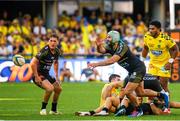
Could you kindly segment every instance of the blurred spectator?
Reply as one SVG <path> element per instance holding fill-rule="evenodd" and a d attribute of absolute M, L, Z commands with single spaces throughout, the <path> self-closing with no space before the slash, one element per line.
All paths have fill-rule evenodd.
<path fill-rule="evenodd" d="M 94 29 L 92 25 L 84 18 L 82 18 L 81 23 L 82 37 L 82 41 L 86 49 L 87 49 L 90 47 L 89 36 L 89 32 L 90 34 L 93 30 Z"/>
<path fill-rule="evenodd" d="M 113 22 L 112 15 L 111 14 L 107 14 L 106 18 L 105 19 L 104 23 L 107 29 L 107 31 L 110 31 L 112 28 Z"/>
<path fill-rule="evenodd" d="M 99 72 L 95 69 L 84 68 L 81 73 L 81 75 L 80 80 L 84 82 L 85 81 L 91 81 L 89 82 L 96 81 L 101 81 L 101 78 Z M 88 61 L 87 64 L 89 63 Z"/>
<path fill-rule="evenodd" d="M 143 35 L 139 35 L 134 41 L 133 46 L 134 44 L 133 52 L 135 55 L 140 56 L 142 51 L 144 42 Z"/>
<path fill-rule="evenodd" d="M 0 32 L 3 33 L 4 36 L 6 36 L 8 31 L 7 26 L 5 26 L 5 24 L 4 20 L 0 20 Z"/>
<path fill-rule="evenodd" d="M 97 24 L 97 20 L 96 13 L 97 12 L 93 11 L 90 16 L 89 21 L 89 23 L 93 25 Z"/>
<path fill-rule="evenodd" d="M 67 63 L 68 62 L 64 61 L 63 66 L 64 67 L 60 69 L 60 74 L 59 78 L 61 82 L 70 82 L 70 78 L 73 78 L 75 82 L 75 80 L 74 77 L 69 68 L 67 68 Z"/>
<path fill-rule="evenodd" d="M 6 48 L 6 43 L 2 42 L 4 43 L 0 43 L 0 59 L 2 59 L 7 58 L 9 54 L 8 51 L 7 46 Z"/>
<path fill-rule="evenodd" d="M 43 38 L 41 37 L 46 35 L 46 28 L 44 26 L 44 22 L 41 18 L 41 21 L 40 19 L 37 26 L 34 26 L 33 31 L 34 35 L 35 33 L 36 41 L 39 41 Z"/>
<path fill-rule="evenodd" d="M 99 24 L 95 25 L 95 31 L 99 36 L 101 39 L 105 39 L 106 38 L 107 30 L 106 26 L 104 25 L 103 24 L 103 20 L 102 19 L 98 19 L 98 23 Z"/>
<path fill-rule="evenodd" d="M 87 55 L 88 53 L 88 52 L 83 43 L 81 41 L 80 44 L 78 48 L 77 49 L 76 54 L 83 55 Z"/>
<path fill-rule="evenodd" d="M 20 25 L 18 19 L 14 19 L 12 22 L 12 24 L 9 28 L 8 33 L 13 35 L 17 35 L 21 34 L 21 30 Z"/>
<path fill-rule="evenodd" d="M 142 21 L 144 23 L 142 16 L 139 12 L 136 17 L 136 25 L 139 25 Z"/>
<path fill-rule="evenodd" d="M 137 32 L 135 33 L 140 36 L 145 34 L 147 31 L 148 30 L 143 21 L 139 22 L 139 23 L 136 28 Z"/>
<path fill-rule="evenodd" d="M 121 22 L 117 19 L 116 19 L 114 24 L 113 25 L 112 29 L 119 32 L 121 36 L 122 31 L 120 23 Z"/>
<path fill-rule="evenodd" d="M 24 47 L 22 45 L 22 41 L 17 39 L 17 40 L 14 41 L 13 50 L 13 55 L 18 54 L 24 55 L 25 54 L 24 49 Z"/>

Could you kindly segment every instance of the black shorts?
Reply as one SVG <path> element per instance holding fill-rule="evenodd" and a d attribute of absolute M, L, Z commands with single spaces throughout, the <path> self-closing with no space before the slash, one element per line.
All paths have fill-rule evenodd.
<path fill-rule="evenodd" d="M 144 81 L 144 89 L 149 89 L 153 90 L 157 92 L 159 92 L 163 90 L 157 77 L 152 75 L 146 74 L 143 79 Z"/>
<path fill-rule="evenodd" d="M 139 83 L 143 81 L 143 78 L 145 74 L 144 72 L 136 72 L 136 74 L 132 74 L 127 76 L 124 80 L 124 86 L 122 87 L 125 87 L 126 86 L 128 82 Z"/>
<path fill-rule="evenodd" d="M 152 110 L 150 106 L 150 104 L 146 103 L 142 103 L 140 106 L 143 111 L 143 114 L 148 115 L 149 115 L 153 114 Z"/>
<path fill-rule="evenodd" d="M 52 84 L 57 81 L 56 80 L 56 79 L 51 76 L 48 74 L 40 74 L 39 72 L 38 76 L 39 75 L 42 81 L 47 80 Z M 37 84 L 35 80 L 35 79 L 34 75 L 33 78 L 32 78 L 34 83 L 39 86 L 41 86 Z"/>

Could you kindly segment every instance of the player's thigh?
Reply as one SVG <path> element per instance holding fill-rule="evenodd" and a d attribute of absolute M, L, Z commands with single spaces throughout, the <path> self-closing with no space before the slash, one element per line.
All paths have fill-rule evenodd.
<path fill-rule="evenodd" d="M 129 82 L 128 82 L 124 90 L 126 94 L 132 93 L 135 89 L 136 91 L 137 86 L 138 88 L 139 83 Z"/>
<path fill-rule="evenodd" d="M 116 97 L 112 96 L 111 98 L 112 104 L 115 108 L 116 107 L 120 104 L 120 101 L 118 97 Z"/>
<path fill-rule="evenodd" d="M 47 91 L 52 92 L 54 90 L 54 86 L 49 82 L 50 81 L 46 79 L 42 81 L 42 88 L 46 90 Z"/>
<path fill-rule="evenodd" d="M 142 95 L 143 92 L 144 94 L 144 81 L 142 81 L 138 86 L 135 91 L 137 94 L 138 95 Z"/>

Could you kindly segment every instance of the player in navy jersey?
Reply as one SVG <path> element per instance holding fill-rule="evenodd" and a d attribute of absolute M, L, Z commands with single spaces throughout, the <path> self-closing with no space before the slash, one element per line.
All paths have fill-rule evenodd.
<path fill-rule="evenodd" d="M 102 41 L 103 40 L 96 41 L 98 51 L 103 54 L 108 53 L 110 53 L 112 56 L 106 60 L 95 63 L 92 63 L 88 64 L 89 69 L 90 68 L 94 68 L 99 66 L 103 66 L 110 65 L 116 62 L 121 66 L 125 68 L 129 73 L 129 77 L 128 82 L 125 88 L 120 94 L 120 102 L 124 97 L 125 95 L 129 98 L 134 105 L 135 105 L 136 109 L 133 113 L 132 116 L 139 116 L 143 115 L 143 111 L 142 110 L 139 106 L 138 102 L 135 95 L 133 95 L 133 91 L 136 91 L 137 95 L 140 96 L 151 96 L 156 97 L 154 96 L 160 97 L 164 97 L 166 103 L 166 107 L 168 108 L 169 98 L 166 94 L 157 92 L 150 90 L 144 90 L 143 82 L 143 78 L 146 72 L 146 68 L 144 63 L 130 51 L 129 47 L 121 40 L 120 41 L 120 36 L 119 32 L 115 31 L 111 31 L 109 32 L 108 32 L 106 40 Z M 106 110 L 108 109 L 103 109 Z"/>
<path fill-rule="evenodd" d="M 49 39 L 48 43 L 45 47 L 41 49 L 39 53 L 34 57 L 33 58 L 30 64 L 33 71 L 33 80 L 35 84 L 45 90 L 44 98 L 42 104 L 40 115 L 47 115 L 46 108 L 49 99 L 52 93 L 54 92 L 52 103 L 52 107 L 50 112 L 48 113 L 51 114 L 59 114 L 59 112 L 57 110 L 57 106 L 58 98 L 62 90 L 60 83 L 58 79 L 58 58 L 61 54 L 61 53 L 57 46 L 58 46 L 58 36 L 54 34 L 52 34 L 52 35 Z M 50 69 L 52 65 L 53 63 L 54 65 L 55 78 L 51 77 L 49 74 Z"/>

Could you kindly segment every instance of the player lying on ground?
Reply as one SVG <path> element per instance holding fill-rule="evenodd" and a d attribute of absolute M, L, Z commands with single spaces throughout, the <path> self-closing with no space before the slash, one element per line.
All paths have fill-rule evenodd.
<path fill-rule="evenodd" d="M 82 116 L 99 115 L 103 116 L 105 115 L 109 115 L 110 112 L 115 113 L 116 113 L 117 117 L 119 115 L 125 115 L 123 114 L 129 115 L 132 113 L 135 107 L 131 104 L 128 98 L 124 98 L 121 103 L 121 107 L 117 110 L 118 105 L 119 107 L 120 101 L 118 97 L 118 96 L 111 95 L 111 96 L 107 93 L 105 93 L 110 91 L 109 90 L 109 89 L 113 89 L 118 87 L 124 82 L 119 80 L 120 81 L 113 81 L 104 88 L 103 92 L 105 92 L 104 94 L 104 97 L 100 97 L 106 99 L 103 105 L 102 104 L 96 109 L 92 111 L 84 112 L 76 112 L 76 115 Z M 148 88 L 154 89 L 156 91 L 162 91 L 162 89 L 159 82 L 156 77 L 148 75 L 147 74 L 144 78 L 144 85 L 145 89 Z M 144 114 L 166 114 L 168 113 L 164 113 L 160 108 L 158 108 L 156 104 L 155 107 L 151 102 L 151 106 L 150 107 L 150 103 L 142 103 L 144 104 L 139 103 L 142 109 Z M 170 107 L 175 108 L 180 108 L 180 102 L 170 102 Z M 139 100 L 143 99 L 142 98 L 138 98 L 138 102 L 143 102 Z M 121 109 L 125 108 L 125 111 Z M 161 103 L 161 105 L 165 105 L 163 104 Z M 153 111 L 153 112 L 151 111 L 152 109 Z M 119 84 L 116 83 L 118 82 Z M 112 93 L 112 90 L 111 91 Z"/>

